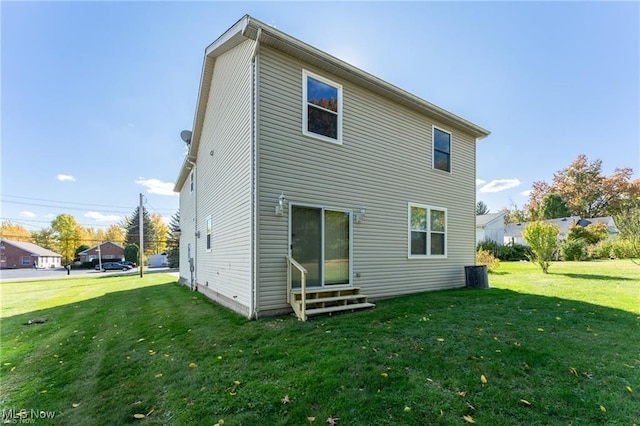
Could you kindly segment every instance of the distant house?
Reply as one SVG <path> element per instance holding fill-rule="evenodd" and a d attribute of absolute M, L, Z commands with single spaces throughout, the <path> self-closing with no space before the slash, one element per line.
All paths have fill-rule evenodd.
<path fill-rule="evenodd" d="M 34 264 L 38 268 L 54 268 L 61 267 L 61 255 L 50 250 L 41 247 L 35 244 L 26 242 L 18 242 L 4 239 L 0 239 L 0 269 L 27 268 L 33 268 Z"/>
<path fill-rule="evenodd" d="M 113 260 L 119 261 L 124 259 L 124 247 L 110 241 L 107 241 L 78 253 L 81 262 L 90 262 L 94 259 L 101 259 L 102 261 Z"/>
<path fill-rule="evenodd" d="M 619 233 L 612 217 L 593 218 L 589 219 L 583 219 L 578 216 L 571 216 L 563 218 L 545 220 L 544 222 L 547 223 L 556 224 L 559 228 L 558 240 L 561 242 L 565 240 L 571 226 L 574 225 L 585 227 L 593 223 L 605 223 L 609 231 L 609 236 L 614 237 Z M 516 244 L 527 245 L 522 236 L 522 232 L 530 222 L 521 222 L 523 223 L 508 224 L 505 226 L 504 239 L 504 244 Z"/>
<path fill-rule="evenodd" d="M 476 217 L 476 245 L 485 240 L 489 240 L 501 245 L 504 243 L 505 229 L 505 216 L 508 212 L 501 212 L 492 214 L 478 215 Z"/>
<path fill-rule="evenodd" d="M 609 233 L 610 238 L 617 236 L 619 232 L 614 220 L 611 216 L 605 216 L 607 217 L 602 217 L 586 219 L 582 219 L 577 223 L 581 226 L 585 227 L 591 224 L 601 223 L 605 224 Z"/>
<path fill-rule="evenodd" d="M 489 131 L 246 15 L 206 49 L 193 127 L 181 136 L 190 145 L 173 190 L 180 193 L 180 282 L 238 312 L 253 318 L 293 311 L 303 320 L 308 315 L 372 306 L 365 298 L 377 299 L 465 285 L 464 266 L 475 264 L 475 243 L 469 238 L 474 230 L 476 141 L 489 135 Z"/>
<path fill-rule="evenodd" d="M 157 254 L 148 256 L 147 262 L 147 266 L 150 268 L 157 267 L 165 267 L 169 266 L 168 257 L 167 258 L 167 253 L 160 253 L 162 254 Z"/>

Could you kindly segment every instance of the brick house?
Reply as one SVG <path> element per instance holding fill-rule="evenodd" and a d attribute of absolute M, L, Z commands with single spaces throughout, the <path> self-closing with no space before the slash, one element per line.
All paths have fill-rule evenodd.
<path fill-rule="evenodd" d="M 12 241 L 5 239 L 0 239 L 0 269 L 7 269 L 30 268 L 34 267 L 34 265 L 38 268 L 56 268 L 61 267 L 61 255 L 50 250 L 41 247 L 33 243 Z"/>
<path fill-rule="evenodd" d="M 81 262 L 90 262 L 94 259 L 98 259 L 99 255 L 103 261 L 112 260 L 119 261 L 124 260 L 124 247 L 110 241 L 107 241 L 93 247 L 78 253 Z"/>

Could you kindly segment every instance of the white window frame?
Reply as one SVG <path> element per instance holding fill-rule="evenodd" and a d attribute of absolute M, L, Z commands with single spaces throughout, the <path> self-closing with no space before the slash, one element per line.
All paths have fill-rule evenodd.
<path fill-rule="evenodd" d="M 302 84 L 303 88 L 302 107 L 303 111 L 302 128 L 303 135 L 336 144 L 342 145 L 342 132 L 343 90 L 342 85 L 304 69 L 302 71 Z M 309 77 L 331 86 L 337 89 L 338 95 L 337 128 L 337 139 L 335 139 L 322 135 L 308 131 L 307 127 L 308 121 L 307 83 Z M 320 108 L 316 104 L 314 107 Z"/>
<path fill-rule="evenodd" d="M 447 258 L 448 254 L 448 212 L 446 208 L 439 207 L 415 203 L 408 203 L 407 229 L 408 233 L 408 246 L 407 248 L 408 258 L 412 259 L 429 258 L 438 258 L 442 259 Z M 412 207 L 427 210 L 426 219 L 427 228 L 426 233 L 426 254 L 412 254 L 411 249 L 411 243 L 412 241 L 411 234 L 413 230 L 411 226 L 411 211 Z M 444 254 L 437 254 L 433 255 L 430 253 L 431 249 L 431 234 L 435 232 L 440 233 L 440 231 L 433 231 L 430 229 L 431 223 L 431 211 L 434 210 L 444 212 L 445 219 L 444 236 Z"/>
<path fill-rule="evenodd" d="M 432 169 L 437 170 L 441 172 L 451 174 L 453 169 L 453 136 L 452 132 L 442 128 L 435 125 L 432 125 Z M 443 170 L 435 167 L 435 132 L 436 129 L 440 131 L 449 135 L 449 170 Z"/>
<path fill-rule="evenodd" d="M 206 218 L 205 240 L 206 253 L 207 252 L 211 252 L 212 250 L 212 216 L 208 215 Z"/>

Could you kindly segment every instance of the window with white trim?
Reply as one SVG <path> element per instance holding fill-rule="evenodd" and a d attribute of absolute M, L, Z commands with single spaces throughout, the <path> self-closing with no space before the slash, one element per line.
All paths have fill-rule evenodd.
<path fill-rule="evenodd" d="M 206 250 L 207 252 L 211 252 L 211 248 L 212 240 L 211 242 L 212 224 L 212 218 L 210 214 L 206 219 Z"/>
<path fill-rule="evenodd" d="M 446 257 L 447 253 L 447 209 L 409 203 L 409 230 L 408 235 L 409 257 Z"/>
<path fill-rule="evenodd" d="M 303 134 L 335 143 L 342 144 L 342 86 L 327 79 L 305 70 L 303 70 Z"/>
<path fill-rule="evenodd" d="M 447 132 L 434 126 L 432 128 L 433 163 L 433 168 L 449 172 L 451 172 L 451 133 Z"/>
<path fill-rule="evenodd" d="M 32 265 L 31 258 L 30 256 L 22 256 L 21 259 L 21 265 Z"/>

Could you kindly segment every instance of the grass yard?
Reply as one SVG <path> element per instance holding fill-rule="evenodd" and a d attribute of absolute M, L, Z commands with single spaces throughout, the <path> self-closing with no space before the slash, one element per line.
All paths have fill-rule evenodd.
<path fill-rule="evenodd" d="M 0 405 L 5 416 L 25 409 L 26 416 L 51 415 L 42 424 L 77 425 L 165 424 L 170 425 L 214 425 L 222 419 L 225 425 L 325 425 L 330 417 L 339 425 L 458 425 L 473 421 L 481 425 L 631 425 L 640 421 L 640 268 L 621 261 L 553 264 L 547 277 L 525 263 L 502 264 L 497 274 L 490 274 L 491 290 L 462 289 L 427 293 L 378 302 L 374 310 L 314 319 L 303 323 L 290 316 L 249 321 L 176 284 L 169 275 L 151 274 L 144 277 L 108 277 L 40 282 L 0 283 L 2 298 L 2 337 Z M 48 317 L 47 323 L 26 326 L 22 323 L 36 317 Z"/>

